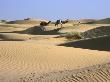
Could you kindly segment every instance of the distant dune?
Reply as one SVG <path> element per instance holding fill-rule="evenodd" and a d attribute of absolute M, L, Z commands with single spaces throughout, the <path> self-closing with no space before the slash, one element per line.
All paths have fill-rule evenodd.
<path fill-rule="evenodd" d="M 93 19 L 80 19 L 79 22 L 83 24 L 92 24 L 97 20 Z"/>
<path fill-rule="evenodd" d="M 110 24 L 110 18 L 104 18 L 106 19 L 101 19 L 96 21 L 95 24 Z"/>
<path fill-rule="evenodd" d="M 104 19 L 98 19 L 100 20 L 92 19 L 82 19 L 78 20 L 81 22 L 79 23 L 86 24 L 110 24 L 110 18 L 106 18 Z"/>
<path fill-rule="evenodd" d="M 18 20 L 6 22 L 9 24 L 40 24 L 41 21 L 48 21 L 46 20 L 38 19 L 34 19 L 28 18 L 30 19 Z"/>

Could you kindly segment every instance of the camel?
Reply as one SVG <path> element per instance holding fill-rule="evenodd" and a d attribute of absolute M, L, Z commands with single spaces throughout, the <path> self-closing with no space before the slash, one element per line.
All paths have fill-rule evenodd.
<path fill-rule="evenodd" d="M 40 23 L 40 26 L 48 26 L 46 25 L 50 24 L 51 21 L 47 22 L 43 21 Z"/>
<path fill-rule="evenodd" d="M 60 24 L 62 28 L 62 21 L 61 20 L 57 20 L 55 23 L 55 26 L 59 27 L 57 26 Z"/>
<path fill-rule="evenodd" d="M 58 20 L 55 22 L 55 26 L 59 26 L 57 25 L 60 24 L 62 28 L 62 25 L 69 22 L 68 19 L 64 21 L 60 20 Z"/>
<path fill-rule="evenodd" d="M 81 24 L 81 22 L 79 21 L 75 21 L 77 22 L 73 22 L 73 26 L 77 26 Z"/>
<path fill-rule="evenodd" d="M 32 18 L 25 18 L 27 19 L 23 19 L 26 20 L 30 20 Z"/>
<path fill-rule="evenodd" d="M 70 21 L 68 19 L 64 21 L 61 21 L 63 25 L 64 24 L 69 22 Z"/>

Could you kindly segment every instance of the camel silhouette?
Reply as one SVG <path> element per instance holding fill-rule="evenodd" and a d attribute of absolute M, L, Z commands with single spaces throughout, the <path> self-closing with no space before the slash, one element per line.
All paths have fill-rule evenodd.
<path fill-rule="evenodd" d="M 61 21 L 63 25 L 64 24 L 69 22 L 70 21 L 67 19 L 63 21 Z"/>
<path fill-rule="evenodd" d="M 46 26 L 51 23 L 51 21 L 47 22 L 43 21 L 40 23 L 40 26 Z"/>
<path fill-rule="evenodd" d="M 64 26 L 62 25 L 69 22 L 68 19 L 64 21 L 60 20 L 58 20 L 55 22 L 55 26 L 58 26 L 60 24 L 62 28 Z"/>
<path fill-rule="evenodd" d="M 61 20 L 57 20 L 55 23 L 55 26 L 59 27 L 57 26 L 60 24 L 62 28 L 62 21 Z"/>

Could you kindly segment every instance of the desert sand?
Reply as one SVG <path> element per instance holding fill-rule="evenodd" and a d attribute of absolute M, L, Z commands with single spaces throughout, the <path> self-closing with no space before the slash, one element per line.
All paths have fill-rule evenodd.
<path fill-rule="evenodd" d="M 61 35 L 57 34 L 46 34 L 49 33 L 53 29 L 58 29 L 52 25 L 53 26 L 47 26 L 48 31 L 43 33 L 47 33 L 45 34 L 40 35 L 32 34 L 33 29 L 32 28 L 36 26 L 37 25 L 19 24 L 1 24 L 0 27 L 0 82 L 109 82 L 110 80 L 110 52 L 108 45 L 107 48 L 109 49 L 104 50 L 105 47 L 106 49 L 106 46 L 103 48 L 100 45 L 105 43 L 109 45 L 109 35 L 106 37 L 101 38 L 99 37 L 95 39 L 95 40 L 91 38 L 90 40 L 81 40 L 69 42 L 66 37 L 57 37 Z M 85 25 L 78 25 L 78 27 L 76 31 L 80 31 L 85 32 L 91 29 L 93 29 L 101 26 L 100 24 L 98 25 L 87 25 L 83 24 Z M 71 29 L 73 25 L 69 23 L 68 26 L 66 23 L 65 28 L 62 28 L 58 30 L 61 32 L 66 30 L 72 30 L 67 28 L 70 24 Z M 31 34 L 29 30 L 27 29 L 31 29 L 31 31 Z M 108 25 L 101 25 L 104 26 L 110 26 Z M 99 40 L 100 44 L 97 44 Z M 92 47 L 94 49 L 91 49 L 91 45 Z M 99 48 L 102 48 L 101 51 Z M 99 45 L 98 50 L 97 47 Z M 36 27 L 37 29 L 39 26 Z M 73 31 L 75 31 L 75 30 L 74 28 Z M 74 45 L 79 44 L 76 46 Z M 35 29 L 34 30 L 36 33 Z"/>

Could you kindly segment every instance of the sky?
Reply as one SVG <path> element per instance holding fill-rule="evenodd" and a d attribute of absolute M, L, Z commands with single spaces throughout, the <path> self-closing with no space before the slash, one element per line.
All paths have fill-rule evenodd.
<path fill-rule="evenodd" d="M 0 19 L 7 19 L 12 20 L 16 19 L 33 18 L 47 19 L 51 20 L 62 19 L 76 19 L 91 18 L 95 19 L 108 18 L 110 17 L 110 0 L 0 0 Z"/>

